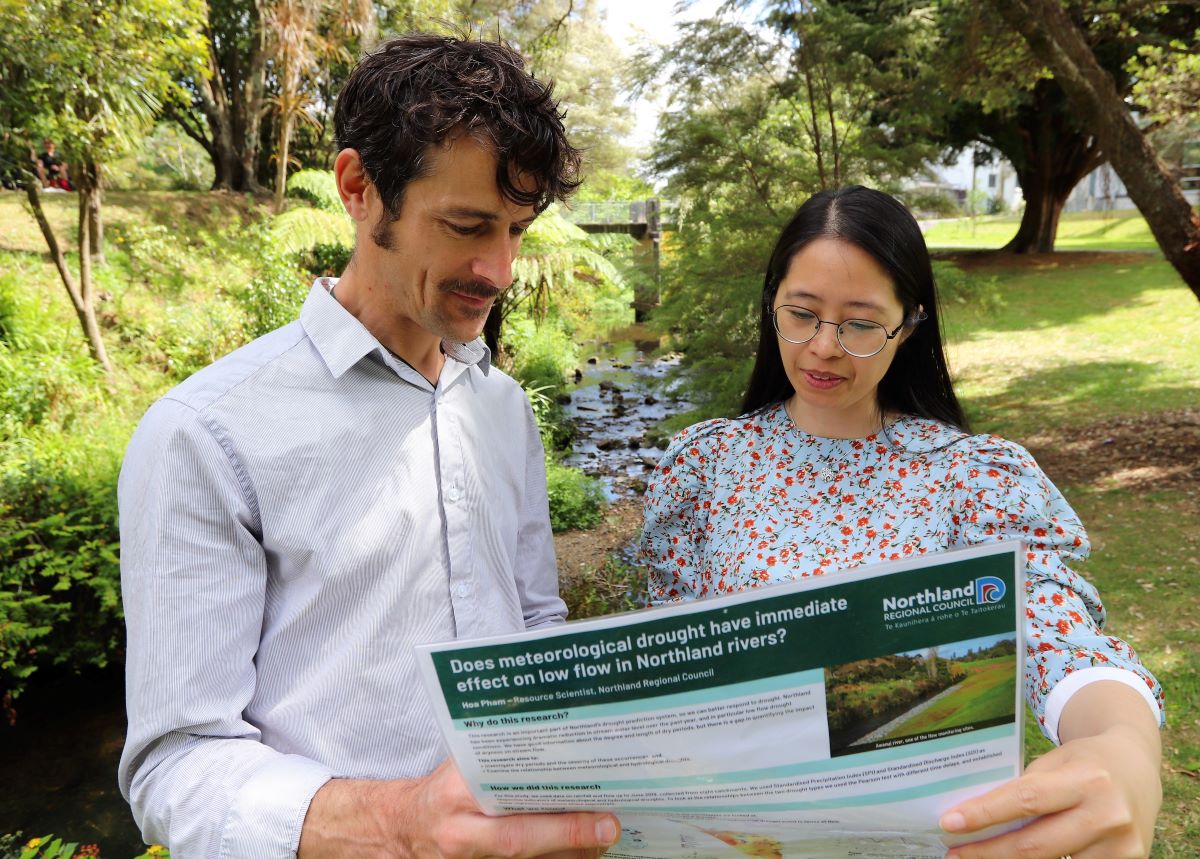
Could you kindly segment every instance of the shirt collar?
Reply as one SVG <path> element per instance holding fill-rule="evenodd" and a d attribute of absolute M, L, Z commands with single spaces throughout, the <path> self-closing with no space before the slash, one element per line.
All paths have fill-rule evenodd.
<path fill-rule="evenodd" d="M 391 354 L 368 329 L 330 294 L 330 288 L 336 284 L 337 278 L 322 277 L 315 281 L 300 311 L 301 325 L 334 378 L 339 378 L 364 357 L 376 351 L 382 358 Z M 486 377 L 490 369 L 490 350 L 479 337 L 472 341 L 464 343 L 443 339 L 441 345 L 442 351 L 447 357 L 467 366 L 476 365 Z"/>

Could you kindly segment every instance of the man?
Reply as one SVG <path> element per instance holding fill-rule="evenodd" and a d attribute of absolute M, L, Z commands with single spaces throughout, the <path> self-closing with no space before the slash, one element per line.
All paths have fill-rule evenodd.
<path fill-rule="evenodd" d="M 416 672 L 414 643 L 514 631 L 562 621 L 548 518 L 543 453 L 531 411 L 518 385 L 493 368 L 479 335 L 493 301 L 508 286 L 523 232 L 546 205 L 574 189 L 579 153 L 568 145 L 550 90 L 525 73 L 520 56 L 499 45 L 415 34 L 391 41 L 358 65 L 337 101 L 335 179 L 358 234 L 355 255 L 340 279 L 317 281 L 296 321 L 242 348 L 184 382 L 149 409 L 131 442 L 121 474 L 122 583 L 129 635 L 127 679 L 129 731 L 120 769 L 121 786 L 147 839 L 166 842 L 175 856 L 595 856 L 620 833 L 612 815 L 585 814 L 482 816 L 441 745 Z"/>
<path fill-rule="evenodd" d="M 69 177 L 67 164 L 56 154 L 56 143 L 48 138 L 43 141 L 43 150 L 34 161 L 34 166 L 43 188 L 67 191 L 73 190 Z"/>

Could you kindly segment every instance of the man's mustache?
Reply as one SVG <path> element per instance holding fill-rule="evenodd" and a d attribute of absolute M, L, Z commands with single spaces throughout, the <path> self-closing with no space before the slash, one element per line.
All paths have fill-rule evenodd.
<path fill-rule="evenodd" d="M 451 280 L 439 283 L 438 289 L 444 293 L 458 293 L 482 299 L 493 300 L 499 297 L 503 290 L 497 288 L 489 284 L 479 281 Z"/>

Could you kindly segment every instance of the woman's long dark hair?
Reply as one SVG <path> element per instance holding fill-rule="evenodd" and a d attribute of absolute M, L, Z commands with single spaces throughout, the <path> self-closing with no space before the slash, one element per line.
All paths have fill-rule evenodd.
<path fill-rule="evenodd" d="M 936 419 L 966 430 L 967 421 L 953 389 L 941 338 L 940 320 L 930 257 L 918 225 L 906 208 L 890 195 L 858 185 L 818 193 L 803 204 L 782 231 L 766 269 L 760 313 L 760 342 L 743 404 L 743 413 L 754 412 L 788 399 L 795 391 L 786 375 L 771 315 L 776 293 L 793 257 L 812 241 L 824 237 L 849 242 L 869 254 L 889 274 L 907 320 L 913 318 L 919 305 L 929 317 L 915 326 L 899 347 L 889 368 L 878 386 L 877 397 L 879 410 Z"/>

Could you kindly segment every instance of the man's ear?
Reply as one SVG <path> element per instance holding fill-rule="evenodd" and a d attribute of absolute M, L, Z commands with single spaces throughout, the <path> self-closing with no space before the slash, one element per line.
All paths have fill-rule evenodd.
<path fill-rule="evenodd" d="M 348 214 L 356 221 L 365 223 L 371 216 L 372 199 L 378 200 L 378 195 L 363 166 L 359 153 L 354 149 L 347 148 L 340 151 L 336 157 L 334 168 L 335 179 L 339 194 Z"/>

